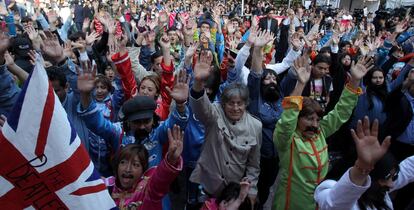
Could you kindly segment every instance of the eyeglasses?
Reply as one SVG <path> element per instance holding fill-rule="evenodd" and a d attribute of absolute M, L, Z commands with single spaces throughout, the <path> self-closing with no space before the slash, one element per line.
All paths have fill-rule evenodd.
<path fill-rule="evenodd" d="M 397 168 L 394 173 L 391 173 L 391 172 L 383 178 L 386 180 L 389 180 L 391 177 L 392 181 L 395 181 L 398 177 L 399 173 L 399 169 Z"/>

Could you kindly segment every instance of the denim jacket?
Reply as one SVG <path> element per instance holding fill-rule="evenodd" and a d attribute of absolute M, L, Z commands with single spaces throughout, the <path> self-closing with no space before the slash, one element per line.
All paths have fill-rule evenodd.
<path fill-rule="evenodd" d="M 94 101 L 92 101 L 88 108 L 84 110 L 81 109 L 81 105 L 79 103 L 77 109 L 80 116 L 85 122 L 88 128 L 105 140 L 107 145 L 111 146 L 112 152 L 116 152 L 122 145 L 137 143 L 143 144 L 149 152 L 149 168 L 159 164 L 162 158 L 162 146 L 168 139 L 168 133 L 167 135 L 168 128 L 172 128 L 175 124 L 179 125 L 185 131 L 188 121 L 189 111 L 187 107 L 184 115 L 180 115 L 177 110 L 174 110 L 165 121 L 160 123 L 160 125 L 152 130 L 148 137 L 142 140 L 136 140 L 132 132 L 126 132 L 120 122 L 114 123 L 104 117 L 103 113 L 99 111 L 98 107 Z"/>

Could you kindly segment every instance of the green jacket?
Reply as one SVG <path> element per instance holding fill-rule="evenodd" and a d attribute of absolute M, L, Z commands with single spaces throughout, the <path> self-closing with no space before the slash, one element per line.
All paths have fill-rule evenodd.
<path fill-rule="evenodd" d="M 277 122 L 274 134 L 274 142 L 278 150 L 280 161 L 280 177 L 275 196 L 273 209 L 280 210 L 311 210 L 316 209 L 316 204 L 313 198 L 314 191 L 318 184 L 323 181 L 328 171 L 329 160 L 328 156 L 327 145 L 325 139 L 338 130 L 342 124 L 346 122 L 350 117 L 353 109 L 357 103 L 359 91 L 352 90 L 347 86 L 342 93 L 340 99 L 335 108 L 321 119 L 319 131 L 311 138 L 304 138 L 300 132 L 296 130 L 299 113 L 302 108 L 302 101 L 303 97 L 299 96 L 285 97 L 282 104 L 284 110 L 282 114 L 281 119 Z"/>

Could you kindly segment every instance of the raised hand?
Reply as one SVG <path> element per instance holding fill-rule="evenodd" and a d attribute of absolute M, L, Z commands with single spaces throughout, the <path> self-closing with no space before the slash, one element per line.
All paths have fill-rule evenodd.
<path fill-rule="evenodd" d="M 89 34 L 88 32 L 85 38 L 86 43 L 89 47 L 90 46 L 97 40 L 100 35 L 95 31 L 93 31 L 93 32 Z"/>
<path fill-rule="evenodd" d="M 161 11 L 163 12 L 160 12 L 159 17 L 159 23 L 162 24 L 167 23 L 168 19 L 168 15 L 165 11 Z"/>
<path fill-rule="evenodd" d="M 298 33 L 294 33 L 291 38 L 291 44 L 294 50 L 297 51 L 301 49 L 302 43 L 300 39 L 300 35 Z"/>
<path fill-rule="evenodd" d="M 183 26 L 183 32 L 185 36 L 192 36 L 194 33 L 194 28 L 195 22 L 194 24 L 194 19 L 191 18 L 189 19 L 187 25 L 186 23 L 184 28 Z"/>
<path fill-rule="evenodd" d="M 95 87 L 95 80 L 97 67 L 96 65 L 92 65 L 91 62 L 85 62 L 81 62 L 81 64 L 82 72 L 77 66 L 76 69 L 78 74 L 78 78 L 77 82 L 78 90 L 82 93 L 86 94 L 90 94 Z"/>
<path fill-rule="evenodd" d="M 33 28 L 35 27 L 28 25 L 30 26 L 27 26 L 24 28 L 29 37 L 29 39 L 33 41 L 38 39 L 40 38 L 39 35 L 38 31 L 35 29 Z"/>
<path fill-rule="evenodd" d="M 228 34 L 232 34 L 235 33 L 236 29 L 232 23 L 229 23 L 227 26 L 227 28 Z"/>
<path fill-rule="evenodd" d="M 305 84 L 309 81 L 311 73 L 311 67 L 309 63 L 309 58 L 304 52 L 304 56 L 299 57 L 299 58 L 294 61 L 294 67 L 296 71 L 297 75 L 297 79 L 301 84 Z"/>
<path fill-rule="evenodd" d="M 185 58 L 189 58 L 189 59 L 193 58 L 193 57 L 197 50 L 199 46 L 199 42 L 194 42 L 196 43 L 191 44 L 189 48 L 187 49 L 185 54 Z"/>
<path fill-rule="evenodd" d="M 195 80 L 202 81 L 206 80 L 209 76 L 211 71 L 211 65 L 213 58 L 212 53 L 208 50 L 203 50 L 197 61 L 197 62 L 194 67 L 194 76 Z"/>
<path fill-rule="evenodd" d="M 170 41 L 168 36 L 165 32 L 161 38 L 160 37 L 159 43 L 162 48 L 168 50 L 170 49 Z"/>
<path fill-rule="evenodd" d="M 86 32 L 90 24 L 91 20 L 90 21 L 89 17 L 86 17 L 83 22 L 82 29 L 82 31 Z"/>
<path fill-rule="evenodd" d="M 114 40 L 113 40 L 109 42 L 108 43 L 109 51 L 107 52 L 107 56 L 106 56 L 108 61 L 113 62 L 112 60 L 112 56 L 119 52 L 120 50 L 118 42 L 115 38 Z"/>
<path fill-rule="evenodd" d="M 257 27 L 258 25 L 258 19 L 256 15 L 255 14 L 252 18 L 252 28 L 253 26 Z"/>
<path fill-rule="evenodd" d="M 358 61 L 356 65 L 354 61 L 353 60 L 351 67 L 351 76 L 353 80 L 360 81 L 367 72 L 374 67 L 372 58 L 367 56 L 362 56 Z"/>
<path fill-rule="evenodd" d="M 67 57 L 71 58 L 73 54 L 71 41 L 69 39 L 66 43 L 65 41 L 63 48 L 64 48 L 63 53 L 65 56 L 66 57 Z"/>
<path fill-rule="evenodd" d="M 187 75 L 186 71 L 185 70 L 181 70 L 175 78 L 174 77 L 175 83 L 172 91 L 169 87 L 166 87 L 167 92 L 168 92 L 172 99 L 174 99 L 177 104 L 182 104 L 186 102 L 188 98 L 189 89 L 189 85 L 190 79 Z"/>
<path fill-rule="evenodd" d="M 77 49 L 81 52 L 85 52 L 86 50 L 86 45 L 87 45 L 85 40 L 79 40 L 75 42 L 72 42 L 72 46 L 76 49 Z"/>
<path fill-rule="evenodd" d="M 250 33 L 248 39 L 248 41 L 247 44 L 248 42 L 251 46 L 255 44 L 254 43 L 257 37 L 258 33 L 258 26 L 252 26 L 250 29 Z"/>
<path fill-rule="evenodd" d="M 173 125 L 175 126 L 171 129 L 168 129 L 168 133 L 169 145 L 167 156 L 167 160 L 170 164 L 175 165 L 179 159 L 183 150 L 183 138 L 184 134 L 182 130 L 181 132 L 180 126 L 176 125 Z"/>
<path fill-rule="evenodd" d="M 257 47 L 262 47 L 264 46 L 275 39 L 274 34 L 270 32 L 260 31 L 257 36 L 254 42 L 254 46 Z"/>
<path fill-rule="evenodd" d="M 47 39 L 43 40 L 43 42 L 41 45 L 41 49 L 46 57 L 50 59 L 51 62 L 58 63 L 65 59 L 66 58 L 63 52 L 64 51 L 62 46 L 60 46 L 58 39 L 56 35 L 52 34 Z"/>
<path fill-rule="evenodd" d="M 365 116 L 362 123 L 360 119 L 357 124 L 357 130 L 351 129 L 351 134 L 356 145 L 358 157 L 359 164 L 366 166 L 373 167 L 377 161 L 381 159 L 387 151 L 390 145 L 391 141 L 391 137 L 387 136 L 381 145 L 377 137 L 378 135 L 378 120 L 374 120 L 372 127 L 370 129 L 370 124 L 369 117 Z"/>
<path fill-rule="evenodd" d="M 240 41 L 234 36 L 229 36 L 229 40 L 228 41 L 230 50 L 231 49 L 236 49 Z"/>

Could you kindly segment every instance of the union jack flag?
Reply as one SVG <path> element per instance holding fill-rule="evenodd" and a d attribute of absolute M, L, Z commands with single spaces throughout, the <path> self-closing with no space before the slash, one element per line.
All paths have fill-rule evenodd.
<path fill-rule="evenodd" d="M 26 82 L 14 107 L 0 133 L 0 208 L 5 209 L 111 209 L 116 207 L 98 173 L 95 169 L 84 147 L 67 117 L 66 113 L 54 92 L 52 85 L 48 82 L 48 78 L 45 70 L 41 63 L 41 59 L 39 55 L 34 70 Z"/>

